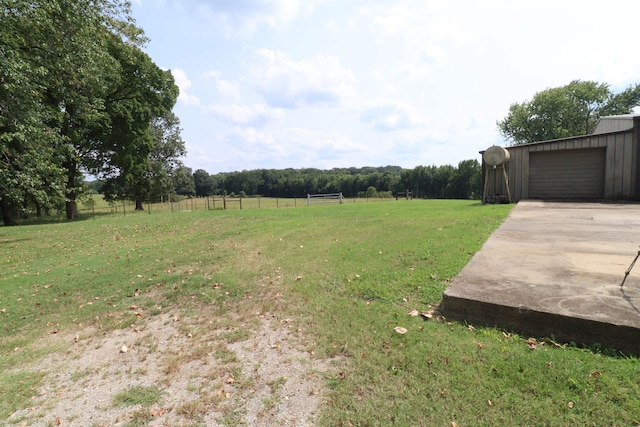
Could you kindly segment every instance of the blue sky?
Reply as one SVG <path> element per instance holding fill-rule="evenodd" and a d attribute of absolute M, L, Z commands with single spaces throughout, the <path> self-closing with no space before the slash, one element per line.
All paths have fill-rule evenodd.
<path fill-rule="evenodd" d="M 323 168 L 398 165 L 409 169 L 421 165 L 457 165 L 460 160 L 480 159 L 478 152 L 494 144 L 504 145 L 495 123 L 505 117 L 511 103 L 527 101 L 538 91 L 567 84 L 574 78 L 608 83 L 616 93 L 640 81 L 640 57 L 637 53 L 639 1 L 560 1 L 370 0 L 133 0 L 133 17 L 151 40 L 144 48 L 158 66 L 172 70 L 181 93 L 174 110 L 181 121 L 188 154 L 183 160 L 185 166 L 214 173 L 265 168 Z"/>

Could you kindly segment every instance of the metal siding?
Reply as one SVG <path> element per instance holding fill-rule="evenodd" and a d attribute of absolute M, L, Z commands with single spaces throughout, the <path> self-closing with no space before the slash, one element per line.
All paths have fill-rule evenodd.
<path fill-rule="evenodd" d="M 599 199 L 604 197 L 605 165 L 605 149 L 600 148 L 590 149 L 559 150 L 544 152 L 530 153 L 529 162 L 529 197 L 547 199 Z"/>
<path fill-rule="evenodd" d="M 592 134 L 600 134 L 613 132 L 632 129 L 633 125 L 634 115 L 630 115 L 623 117 L 600 117 Z"/>
<path fill-rule="evenodd" d="M 529 198 L 529 182 L 528 178 L 530 173 L 529 165 L 529 161 L 530 155 L 529 151 L 523 151 L 521 154 L 522 162 L 522 166 L 524 175 L 520 179 L 522 183 L 523 189 L 522 195 L 523 199 Z"/>
<path fill-rule="evenodd" d="M 631 135 L 627 134 L 622 135 L 623 139 L 624 148 L 623 173 L 623 184 L 622 193 L 629 198 L 631 197 L 633 188 L 632 184 L 633 180 L 633 175 L 632 170 L 634 154 L 633 151 L 633 140 Z"/>
<path fill-rule="evenodd" d="M 614 163 L 614 167 L 613 176 L 614 184 L 613 199 L 618 199 L 622 197 L 623 191 L 623 173 L 624 151 L 624 145 L 621 140 L 620 135 L 615 134 L 613 143 L 615 148 Z"/>
<path fill-rule="evenodd" d="M 508 169 L 509 184 L 513 201 L 527 199 L 534 196 L 530 192 L 530 179 L 529 158 L 537 153 L 543 153 L 547 155 L 560 151 L 578 151 L 583 145 L 591 149 L 606 148 L 603 161 L 605 172 L 603 183 L 604 199 L 640 199 L 640 175 L 638 171 L 638 161 L 640 161 L 640 149 L 637 145 L 640 138 L 640 126 L 638 126 L 635 130 L 570 138 L 508 147 L 510 158 Z M 640 124 L 640 117 L 636 117 L 636 122 Z M 503 188 L 505 195 L 507 190 Z"/>

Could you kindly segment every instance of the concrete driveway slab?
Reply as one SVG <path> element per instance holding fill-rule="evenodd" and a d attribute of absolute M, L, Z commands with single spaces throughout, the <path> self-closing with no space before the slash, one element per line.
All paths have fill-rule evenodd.
<path fill-rule="evenodd" d="M 586 203 L 531 201 L 521 201 L 445 291 L 441 308 L 445 316 L 475 324 L 483 324 L 540 337 L 548 337 L 557 341 L 592 345 L 596 343 L 630 353 L 640 354 L 640 262 L 633 268 L 622 286 L 625 273 L 638 254 L 640 247 L 640 203 Z"/>

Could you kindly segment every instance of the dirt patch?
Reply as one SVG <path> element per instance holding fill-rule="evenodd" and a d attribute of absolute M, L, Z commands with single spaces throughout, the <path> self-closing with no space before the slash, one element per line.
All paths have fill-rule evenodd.
<path fill-rule="evenodd" d="M 191 426 L 195 425 L 218 426 L 228 425 L 301 426 L 313 425 L 323 398 L 325 375 L 333 370 L 332 366 L 335 362 L 317 359 L 311 350 L 303 351 L 300 333 L 289 319 L 279 320 L 269 315 L 261 316 L 250 325 L 222 326 L 197 314 L 187 318 L 171 313 L 164 313 L 138 322 L 129 328 L 105 332 L 87 327 L 73 334 L 57 335 L 46 339 L 64 343 L 66 349 L 52 354 L 36 366 L 19 368 L 23 371 L 45 372 L 46 376 L 30 408 L 14 412 L 7 420 L 9 425 L 28 426 Z M 144 394 L 144 390 L 159 391 L 159 397 L 130 405 L 115 398 L 128 393 Z"/>

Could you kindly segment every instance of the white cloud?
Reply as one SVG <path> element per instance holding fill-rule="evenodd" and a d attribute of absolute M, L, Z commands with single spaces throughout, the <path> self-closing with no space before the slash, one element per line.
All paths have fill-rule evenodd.
<path fill-rule="evenodd" d="M 356 80 L 352 72 L 342 67 L 338 58 L 334 56 L 320 55 L 301 61 L 293 61 L 285 52 L 259 48 L 256 52 L 255 60 L 250 71 L 251 82 L 255 88 L 271 106 L 285 108 L 296 108 L 302 105 L 323 104 L 337 104 L 348 99 L 354 95 L 355 91 L 354 85 Z"/>
<path fill-rule="evenodd" d="M 233 82 L 226 80 L 216 80 L 216 88 L 220 99 L 224 101 L 231 102 L 239 103 L 241 98 L 240 94 L 240 90 L 237 85 Z"/>
<path fill-rule="evenodd" d="M 235 104 L 220 104 L 205 107 L 205 111 L 221 119 L 234 124 L 254 126 L 261 126 L 270 121 L 278 121 L 284 119 L 284 112 L 282 109 L 272 108 L 264 104 L 251 105 Z"/>
<path fill-rule="evenodd" d="M 273 131 L 261 130 L 249 127 L 240 128 L 236 127 L 227 134 L 225 138 L 226 143 L 235 147 L 238 152 L 242 152 L 243 160 L 254 165 L 263 163 L 270 168 L 292 168 L 313 167 L 327 168 L 352 166 L 348 160 L 348 154 L 368 151 L 369 147 L 353 141 L 341 133 L 316 131 L 296 127 L 279 129 Z"/>
<path fill-rule="evenodd" d="M 174 77 L 176 85 L 179 87 L 180 92 L 178 97 L 178 101 L 183 103 L 187 105 L 199 105 L 200 101 L 198 97 L 194 95 L 187 93 L 187 90 L 191 88 L 192 82 L 188 78 L 184 70 L 180 68 L 173 68 L 171 71 Z"/>
<path fill-rule="evenodd" d="M 230 1 L 200 1 L 198 12 L 206 17 L 215 17 L 220 23 L 227 37 L 251 37 L 260 25 L 266 25 L 271 28 L 277 29 L 291 22 L 301 11 L 301 5 L 299 0 L 234 0 Z"/>
<path fill-rule="evenodd" d="M 401 130 L 423 125 L 423 120 L 414 106 L 406 103 L 395 100 L 380 100 L 372 103 L 365 108 L 360 117 L 361 121 L 370 125 L 380 131 L 388 132 Z"/>

